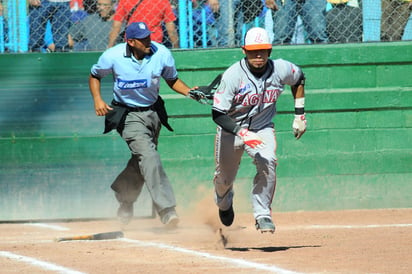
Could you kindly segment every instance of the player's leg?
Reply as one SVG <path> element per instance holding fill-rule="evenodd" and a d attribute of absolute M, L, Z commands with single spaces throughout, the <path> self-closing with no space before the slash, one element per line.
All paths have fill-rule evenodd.
<path fill-rule="evenodd" d="M 161 124 L 156 112 L 150 110 L 142 112 L 130 112 L 127 116 L 122 136 L 129 146 L 129 148 L 136 157 L 133 157 L 137 163 L 138 167 L 153 201 L 156 210 L 164 224 L 168 224 L 171 222 L 176 223 L 178 219 L 175 210 L 176 202 L 174 193 L 170 182 L 165 172 L 161 162 L 160 156 L 157 150 L 157 142 L 160 131 Z"/>
<path fill-rule="evenodd" d="M 269 231 L 274 232 L 275 228 L 272 221 L 271 210 L 271 206 L 275 191 L 276 183 L 276 141 L 274 129 L 270 128 L 266 128 L 258 132 L 258 135 L 263 139 L 265 146 L 261 149 L 256 150 L 246 146 L 247 153 L 254 159 L 254 163 L 256 166 L 256 173 L 253 184 L 252 193 L 252 202 L 257 228 L 264 232 Z"/>
<path fill-rule="evenodd" d="M 229 226 L 232 224 L 234 217 L 233 206 L 232 208 L 233 200 L 233 185 L 240 163 L 243 152 L 243 147 L 239 138 L 218 128 L 215 141 L 215 164 L 216 164 L 214 177 L 215 197 L 215 202 L 219 209 L 219 215 L 221 220 L 224 225 Z"/>

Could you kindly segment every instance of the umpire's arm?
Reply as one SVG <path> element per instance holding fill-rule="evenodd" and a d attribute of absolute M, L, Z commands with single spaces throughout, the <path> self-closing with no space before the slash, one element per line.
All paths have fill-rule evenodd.
<path fill-rule="evenodd" d="M 165 80 L 169 87 L 175 91 L 176 92 L 185 96 L 188 96 L 191 89 L 190 87 L 181 80 L 178 78 L 171 80 Z M 196 86 L 195 88 L 197 88 Z"/>
<path fill-rule="evenodd" d="M 90 73 L 89 80 L 89 89 L 92 96 L 93 97 L 95 112 L 97 116 L 105 116 L 112 108 L 104 102 L 104 101 L 101 96 L 101 81 L 98 77 L 91 74 Z"/>

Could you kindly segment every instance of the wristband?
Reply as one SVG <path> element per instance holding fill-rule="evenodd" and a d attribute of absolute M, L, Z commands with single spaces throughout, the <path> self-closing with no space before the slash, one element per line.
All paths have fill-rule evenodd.
<path fill-rule="evenodd" d="M 301 98 L 296 98 L 295 101 L 295 113 L 296 115 L 300 115 L 304 114 L 304 106 L 305 98 L 303 97 Z"/>

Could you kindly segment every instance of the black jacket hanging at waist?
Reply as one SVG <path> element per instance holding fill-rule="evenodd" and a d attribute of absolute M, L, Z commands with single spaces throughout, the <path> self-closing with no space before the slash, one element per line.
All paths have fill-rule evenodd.
<path fill-rule="evenodd" d="M 114 100 L 113 100 L 111 104 L 113 109 L 105 116 L 105 128 L 103 134 L 107 133 L 114 129 L 116 129 L 120 135 L 124 128 L 124 124 L 126 117 L 129 112 L 137 111 L 138 112 L 150 110 L 156 111 L 161 122 L 169 131 L 173 131 L 173 129 L 168 122 L 168 116 L 163 99 L 159 95 L 157 100 L 152 106 L 144 107 L 130 107 Z"/>

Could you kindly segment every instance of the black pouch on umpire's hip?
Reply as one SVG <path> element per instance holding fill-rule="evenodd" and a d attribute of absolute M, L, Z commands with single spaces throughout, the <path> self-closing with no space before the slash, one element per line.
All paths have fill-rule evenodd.
<path fill-rule="evenodd" d="M 162 125 L 163 125 L 170 131 L 174 131 L 173 129 L 168 122 L 168 115 L 166 110 L 164 101 L 159 94 L 157 101 L 156 101 L 153 106 L 155 110 L 157 113 Z"/>
<path fill-rule="evenodd" d="M 110 106 L 114 109 L 110 111 L 109 112 L 105 117 L 105 128 L 103 134 L 105 134 L 109 132 L 114 129 L 116 129 L 117 130 L 119 134 L 121 134 L 124 128 L 124 124 L 126 117 L 128 113 L 128 109 L 122 106 L 112 104 L 112 106 Z"/>

